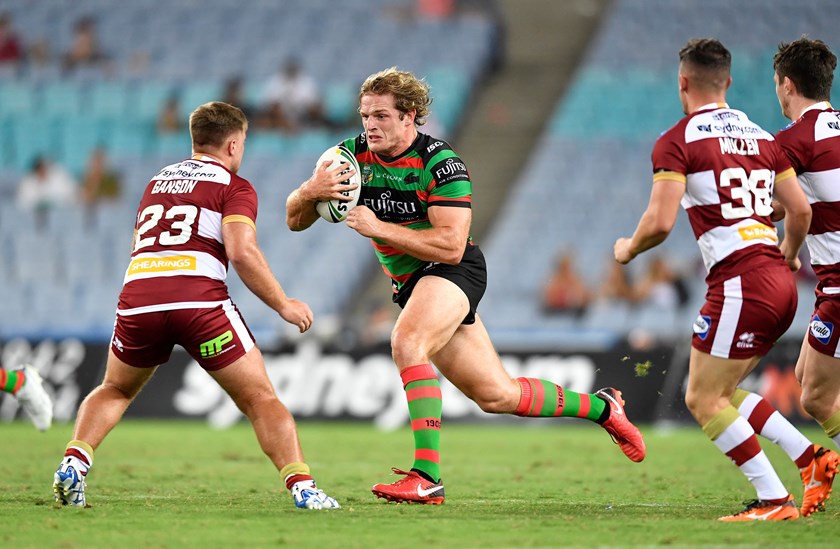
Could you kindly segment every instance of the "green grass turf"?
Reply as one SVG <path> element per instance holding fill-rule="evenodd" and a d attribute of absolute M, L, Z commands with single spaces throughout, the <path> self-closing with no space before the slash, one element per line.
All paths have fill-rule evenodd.
<path fill-rule="evenodd" d="M 372 483 L 391 480 L 389 466 L 409 467 L 412 445 L 409 429 L 383 433 L 364 423 L 300 423 L 302 445 L 319 484 L 342 502 L 342 510 L 317 512 L 295 509 L 269 461 L 262 454 L 247 424 L 219 432 L 199 422 L 126 420 L 118 426 L 99 449 L 88 482 L 88 509 L 62 508 L 52 503 L 51 479 L 71 432 L 70 425 L 58 425 L 40 434 L 25 422 L 0 425 L 0 524 L 0 547 L 126 548 L 133 547 L 314 547 L 325 548 L 424 547 L 492 547 L 699 546 L 784 547 L 831 546 L 840 536 L 840 500 L 827 502 L 827 511 L 795 522 L 723 524 L 714 519 L 741 509 L 741 502 L 755 495 L 739 471 L 694 426 L 668 431 L 645 429 L 649 457 L 641 464 L 630 463 L 599 427 L 574 420 L 551 423 L 535 420 L 489 425 L 446 425 L 443 432 L 443 470 L 447 499 L 443 506 L 395 505 L 376 498 L 368 491 Z M 774 445 L 762 443 L 783 479 L 800 502 L 802 489 L 795 466 Z M 831 443 L 817 428 L 805 431 L 816 442 Z"/>

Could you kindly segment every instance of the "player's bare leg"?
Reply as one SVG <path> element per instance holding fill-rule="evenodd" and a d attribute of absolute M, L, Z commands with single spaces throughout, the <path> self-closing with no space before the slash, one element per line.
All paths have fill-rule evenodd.
<path fill-rule="evenodd" d="M 469 311 L 469 302 L 463 291 L 451 281 L 435 276 L 425 276 L 418 281 L 393 330 L 391 341 L 393 357 L 400 373 L 406 393 L 415 445 L 414 461 L 410 471 L 393 468 L 395 473 L 404 477 L 394 483 L 373 485 L 372 491 L 376 496 L 395 502 L 439 504 L 444 501 L 444 489 L 440 479 L 440 425 L 442 404 L 439 381 L 429 358 L 450 340 Z"/>
<path fill-rule="evenodd" d="M 824 354 L 811 347 L 806 333 L 796 367 L 796 375 L 802 387 L 801 402 L 806 411 L 819 422 L 829 437 L 833 439 L 836 445 L 840 446 L 840 378 L 837 374 L 840 363 L 839 359 Z M 840 455 L 834 451 L 814 444 L 814 460 L 800 469 L 804 489 L 801 513 L 806 517 L 814 512 L 824 510 L 823 504 L 830 496 L 834 479 L 840 467 Z"/>
<path fill-rule="evenodd" d="M 747 419 L 741 416 L 730 401 L 739 382 L 758 362 L 758 357 L 746 359 L 722 359 L 692 348 L 689 366 L 689 380 L 685 399 L 689 410 L 708 436 L 721 451 L 735 463 L 755 487 L 758 498 L 743 511 L 730 516 L 720 517 L 724 521 L 761 520 L 786 520 L 799 518 L 799 512 L 759 444 L 755 433 Z"/>
<path fill-rule="evenodd" d="M 64 457 L 54 476 L 53 488 L 56 500 L 65 505 L 85 507 L 85 478 L 92 464 L 94 451 L 119 421 L 127 408 L 153 374 L 156 368 L 138 368 L 130 366 L 118 358 L 109 350 L 105 375 L 102 383 L 85 398 L 79 409 L 74 427 L 73 438 L 67 445 Z"/>
<path fill-rule="evenodd" d="M 433 356 L 433 361 L 444 376 L 488 413 L 512 414 L 535 417 L 577 417 L 590 420 L 602 425 L 619 445 L 628 458 L 637 462 L 644 459 L 645 449 L 643 438 L 639 431 L 626 417 L 620 391 L 612 388 L 604 388 L 593 394 L 572 391 L 547 380 L 532 378 L 523 378 L 512 379 L 501 363 L 480 316 L 476 314 L 476 322 L 471 325 L 461 325 L 447 345 Z"/>
<path fill-rule="evenodd" d="M 320 509 L 341 507 L 336 501 L 317 488 L 310 474 L 309 467 L 305 464 L 294 419 L 289 411 L 280 401 L 266 371 L 262 355 L 258 347 L 254 346 L 247 354 L 224 368 L 209 373 L 229 395 L 251 423 L 261 448 L 281 474 L 298 507 Z"/>

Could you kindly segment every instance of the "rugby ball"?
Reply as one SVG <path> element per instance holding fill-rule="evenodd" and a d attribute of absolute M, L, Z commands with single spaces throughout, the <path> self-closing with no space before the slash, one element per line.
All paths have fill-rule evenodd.
<path fill-rule="evenodd" d="M 322 218 L 332 223 L 337 223 L 345 220 L 350 210 L 357 204 L 361 191 L 361 170 L 352 152 L 345 147 L 340 145 L 332 147 L 323 153 L 316 163 L 316 167 L 327 161 L 333 161 L 327 168 L 328 171 L 340 170 L 342 174 L 349 172 L 351 168 L 356 172 L 340 183 L 344 185 L 357 185 L 356 189 L 342 192 L 343 196 L 350 197 L 349 202 L 336 199 L 316 203 L 316 210 Z"/>

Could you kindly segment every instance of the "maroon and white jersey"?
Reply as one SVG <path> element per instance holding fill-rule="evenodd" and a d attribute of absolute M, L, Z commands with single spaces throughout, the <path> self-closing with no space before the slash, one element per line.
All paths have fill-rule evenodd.
<path fill-rule="evenodd" d="M 652 153 L 654 180 L 675 180 L 684 182 L 686 187 L 681 204 L 686 211 L 708 272 L 707 283 L 712 284 L 765 265 L 785 263 L 778 246 L 777 229 L 770 219 L 774 183 L 794 176 L 790 163 L 772 135 L 748 119 L 745 113 L 730 108 L 724 103 L 712 103 L 685 117 L 657 140 Z"/>
<path fill-rule="evenodd" d="M 777 140 L 789 158 L 812 208 L 812 221 L 806 241 L 814 270 L 819 280 L 819 289 L 828 294 L 840 294 L 840 112 L 834 110 L 828 102 L 820 102 L 806 109 L 802 116 L 777 134 Z"/>
<path fill-rule="evenodd" d="M 163 168 L 149 183 L 142 197 L 136 218 L 133 253 L 124 278 L 124 286 L 119 299 L 118 314 L 127 315 L 166 310 L 214 307 L 229 299 L 226 283 L 228 260 L 223 243 L 222 225 L 229 222 L 243 222 L 255 227 L 258 204 L 256 192 L 251 184 L 208 157 L 199 156 Z"/>

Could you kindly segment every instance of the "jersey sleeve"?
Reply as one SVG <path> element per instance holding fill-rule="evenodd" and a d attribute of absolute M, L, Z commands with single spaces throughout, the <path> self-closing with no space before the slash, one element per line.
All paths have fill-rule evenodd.
<path fill-rule="evenodd" d="M 788 160 L 790 165 L 798 175 L 806 172 L 805 167 L 809 161 L 806 156 L 808 153 L 808 148 L 805 144 L 804 140 L 798 139 L 799 128 L 796 124 L 780 131 L 776 136 L 776 141 Z"/>
<path fill-rule="evenodd" d="M 652 154 L 653 178 L 654 182 L 665 179 L 686 182 L 686 176 L 689 172 L 685 142 L 680 142 L 677 138 L 677 131 L 673 129 L 665 133 L 656 141 Z"/>
<path fill-rule="evenodd" d="M 772 146 L 774 153 L 774 161 L 775 181 L 782 181 L 796 175 L 795 171 L 792 167 L 789 158 L 780 146 L 776 140 L 767 142 Z"/>
<path fill-rule="evenodd" d="M 233 222 L 244 222 L 256 229 L 256 224 L 258 205 L 258 200 L 256 192 L 252 185 L 247 181 L 241 178 L 237 178 L 232 181 L 224 202 L 222 212 L 222 224 Z"/>
<path fill-rule="evenodd" d="M 427 172 L 430 177 L 430 183 L 427 202 L 428 206 L 471 207 L 471 200 L 472 184 L 465 164 L 450 148 L 437 154 L 429 162 Z"/>

